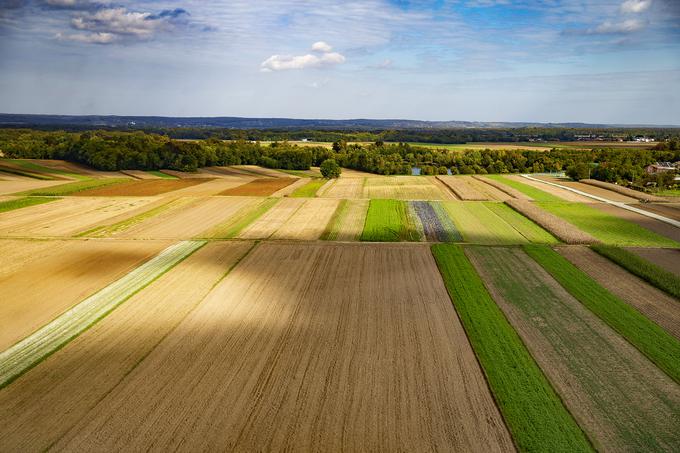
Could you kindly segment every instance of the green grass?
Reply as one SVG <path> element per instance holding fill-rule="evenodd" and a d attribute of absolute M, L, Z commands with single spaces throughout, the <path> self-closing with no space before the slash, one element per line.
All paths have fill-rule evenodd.
<path fill-rule="evenodd" d="M 524 248 L 526 252 L 547 271 L 574 297 L 616 331 L 677 382 L 680 383 L 680 341 L 668 333 L 655 323 L 602 287 L 586 274 L 548 246 L 529 245 Z"/>
<path fill-rule="evenodd" d="M 480 278 L 460 246 L 449 244 L 432 245 L 432 251 L 450 296 L 473 348 L 483 369 L 494 397 L 517 446 L 520 451 L 570 452 L 593 451 L 588 440 L 560 399 L 514 329 L 489 294 Z"/>
<path fill-rule="evenodd" d="M 680 247 L 680 243 L 657 234 L 636 224 L 604 212 L 582 203 L 569 202 L 549 203 L 538 203 L 538 205 L 549 212 L 563 218 L 580 229 L 590 234 L 605 244 L 611 245 L 653 247 Z"/>
<path fill-rule="evenodd" d="M 243 210 L 236 215 L 232 217 L 226 222 L 215 227 L 206 232 L 198 236 L 202 237 L 216 239 L 225 239 L 234 238 L 238 236 L 242 230 L 260 217 L 282 199 L 278 198 L 266 198 L 252 208 Z"/>
<path fill-rule="evenodd" d="M 92 179 L 73 182 L 51 187 L 36 189 L 19 193 L 18 195 L 41 196 L 59 196 L 68 195 L 90 189 L 128 182 L 132 181 L 131 179 L 123 178 L 104 178 L 102 179 Z"/>
<path fill-rule="evenodd" d="M 554 236 L 532 221 L 510 207 L 503 203 L 491 202 L 483 202 L 486 207 L 514 228 L 529 241 L 533 243 L 544 244 L 556 244 L 560 242 Z"/>
<path fill-rule="evenodd" d="M 19 199 L 9 200 L 0 202 L 0 213 L 22 208 L 41 204 L 46 203 L 60 199 L 58 198 L 51 198 L 29 197 L 25 197 Z"/>
<path fill-rule="evenodd" d="M 361 241 L 385 242 L 408 241 L 420 241 L 420 235 L 413 220 L 409 214 L 408 206 L 405 201 L 397 200 L 373 199 L 370 202 L 363 231 L 361 237 Z"/>
<path fill-rule="evenodd" d="M 311 178 L 316 176 L 309 172 L 313 172 L 313 170 L 294 170 L 280 169 L 276 169 L 276 171 L 282 172 L 288 174 L 304 178 Z M 320 173 L 318 173 L 318 176 L 320 176 Z"/>
<path fill-rule="evenodd" d="M 565 201 L 558 197 L 526 184 L 498 175 L 488 175 L 486 176 L 499 182 L 515 189 L 530 197 L 535 201 L 552 202 L 560 202 Z"/>
<path fill-rule="evenodd" d="M 680 197 L 680 189 L 664 189 L 666 190 L 661 190 L 653 193 L 656 195 L 663 196 Z"/>
<path fill-rule="evenodd" d="M 93 179 L 88 176 L 48 167 L 40 165 L 34 162 L 29 161 L 20 159 L 8 159 L 8 161 L 20 166 L 25 169 L 31 171 L 41 172 L 69 177 L 74 179 L 83 180 Z"/>
<path fill-rule="evenodd" d="M 633 253 L 618 247 L 596 244 L 591 247 L 593 250 L 646 281 L 665 292 L 674 297 L 680 299 L 680 278 L 674 274 L 656 265 Z"/>
<path fill-rule="evenodd" d="M 156 170 L 149 170 L 145 172 L 163 179 L 179 179 L 178 177 Z"/>
<path fill-rule="evenodd" d="M 528 242 L 527 238 L 511 223 L 491 209 L 485 202 L 469 202 L 445 201 L 441 203 L 460 232 L 465 242 L 477 244 L 502 245 L 523 244 Z M 515 224 L 519 225 L 520 220 L 515 220 Z"/>
<path fill-rule="evenodd" d="M 292 197 L 304 197 L 308 198 L 311 197 L 315 197 L 316 193 L 328 180 L 320 178 L 312 178 L 312 179 L 305 184 L 305 185 L 298 188 L 289 196 Z"/>
<path fill-rule="evenodd" d="M 340 228 L 348 211 L 348 200 L 344 199 L 339 202 L 339 203 L 334 213 L 330 219 L 323 233 L 319 239 L 329 241 L 337 240 L 338 236 L 339 236 Z"/>

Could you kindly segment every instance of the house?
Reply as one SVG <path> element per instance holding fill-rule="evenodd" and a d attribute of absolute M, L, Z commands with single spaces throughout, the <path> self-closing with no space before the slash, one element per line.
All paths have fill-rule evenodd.
<path fill-rule="evenodd" d="M 677 165 L 678 163 L 674 164 L 667 162 L 657 162 L 657 163 L 649 165 L 645 168 L 646 174 L 654 174 L 666 172 L 674 172 L 678 170 Z"/>

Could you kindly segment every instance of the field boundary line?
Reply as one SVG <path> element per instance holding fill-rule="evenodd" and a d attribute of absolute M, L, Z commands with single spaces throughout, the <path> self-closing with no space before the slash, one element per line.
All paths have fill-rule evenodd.
<path fill-rule="evenodd" d="M 87 298 L 35 332 L 4 351 L 0 355 L 0 389 L 4 387 L 68 343 L 133 295 L 148 285 L 208 242 L 204 241 L 182 241 L 167 248 L 151 259 L 116 281 Z"/>
<path fill-rule="evenodd" d="M 633 207 L 621 202 L 614 201 L 595 195 L 591 194 L 566 186 L 538 179 L 526 174 L 522 174 L 521 176 L 530 180 L 564 189 L 583 196 L 618 207 L 628 210 L 635 213 L 667 223 L 680 229 L 680 222 L 655 213 Z"/>

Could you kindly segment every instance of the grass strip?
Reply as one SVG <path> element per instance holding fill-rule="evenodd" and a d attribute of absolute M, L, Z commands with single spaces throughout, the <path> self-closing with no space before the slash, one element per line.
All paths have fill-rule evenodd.
<path fill-rule="evenodd" d="M 409 214 L 407 204 L 403 201 L 399 200 L 379 199 L 374 199 L 370 201 L 363 232 L 360 241 L 385 242 L 412 241 L 420 241 L 420 236 L 413 221 Z"/>
<path fill-rule="evenodd" d="M 339 203 L 335 211 L 329 221 L 323 233 L 320 238 L 322 240 L 331 241 L 335 240 L 339 237 L 340 229 L 344 220 L 348 213 L 348 200 L 344 199 L 339 202 Z"/>
<path fill-rule="evenodd" d="M 578 452 L 593 451 L 587 438 L 560 399 L 516 332 L 489 294 L 481 279 L 460 246 L 452 244 L 438 244 L 432 246 L 432 251 L 449 294 L 486 377 L 493 395 L 517 446 L 520 451 Z"/>
<path fill-rule="evenodd" d="M 54 168 L 44 166 L 36 163 L 20 159 L 9 159 L 9 161 L 26 169 L 38 172 L 59 175 L 68 177 L 80 180 L 88 180 L 93 178 L 88 176 L 62 170 Z"/>
<path fill-rule="evenodd" d="M 201 236 L 213 239 L 227 239 L 237 237 L 241 232 L 245 228 L 260 217 L 282 199 L 279 198 L 267 198 L 251 209 L 246 209 L 235 216 L 231 217 L 228 221 L 213 228 L 208 233 Z"/>
<path fill-rule="evenodd" d="M 179 203 L 184 203 L 186 199 L 181 199 L 177 200 L 174 200 L 149 210 L 133 217 L 116 223 L 111 225 L 105 225 L 96 227 L 77 234 L 76 237 L 107 237 L 114 234 L 122 232 L 134 226 L 171 208 Z"/>
<path fill-rule="evenodd" d="M 680 278 L 674 274 L 652 263 L 637 255 L 622 248 L 611 246 L 597 244 L 590 247 L 596 252 L 605 257 L 656 287 L 676 298 L 680 300 Z"/>
<path fill-rule="evenodd" d="M 0 202 L 0 213 L 22 208 L 41 204 L 46 203 L 60 199 L 58 198 L 51 198 L 29 197 L 25 197 L 20 199 L 10 200 Z"/>
<path fill-rule="evenodd" d="M 484 202 L 485 206 L 506 222 L 532 243 L 549 244 L 556 244 L 560 242 L 551 234 L 529 219 L 503 203 L 493 202 Z"/>
<path fill-rule="evenodd" d="M 132 180 L 125 178 L 103 178 L 101 179 L 91 179 L 78 181 L 56 186 L 31 190 L 19 193 L 18 195 L 39 196 L 61 196 L 68 195 L 90 189 L 128 182 Z"/>
<path fill-rule="evenodd" d="M 205 245 L 206 241 L 182 241 L 167 248 L 153 258 L 111 284 L 84 300 L 32 334 L 22 340 L 0 354 L 0 389 L 4 387 L 78 336 L 112 311 L 121 304 L 200 248 Z"/>
<path fill-rule="evenodd" d="M 156 170 L 149 170 L 145 172 L 149 174 L 164 179 L 170 179 L 174 180 L 175 179 L 179 179 L 178 177 Z"/>
<path fill-rule="evenodd" d="M 536 201 L 551 202 L 559 202 L 564 201 L 563 199 L 532 186 L 498 175 L 486 175 L 486 177 L 492 179 L 508 186 L 528 196 Z"/>
<path fill-rule="evenodd" d="M 636 224 L 604 212 L 582 203 L 570 202 L 560 202 L 558 203 L 536 203 L 543 209 L 555 215 L 564 219 L 604 243 L 610 245 L 653 247 L 680 247 L 680 243 L 660 235 Z"/>
<path fill-rule="evenodd" d="M 0 170 L 1 172 L 29 178 L 34 179 L 47 181 L 56 180 L 53 177 L 46 175 L 31 172 L 4 166 L 0 166 Z"/>
<path fill-rule="evenodd" d="M 305 198 L 315 197 L 317 192 L 327 181 L 326 179 L 318 178 L 310 178 L 312 179 L 303 186 L 296 189 L 290 196 L 296 198 L 300 197 Z"/>
<path fill-rule="evenodd" d="M 566 259 L 548 246 L 534 245 L 526 245 L 523 249 L 549 273 L 574 297 L 650 359 L 654 363 L 674 380 L 680 384 L 680 342 L 655 323 L 605 289 Z"/>

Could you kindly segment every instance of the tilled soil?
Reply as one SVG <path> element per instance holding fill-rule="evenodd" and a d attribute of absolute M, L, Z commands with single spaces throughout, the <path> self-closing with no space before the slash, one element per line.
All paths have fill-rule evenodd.
<path fill-rule="evenodd" d="M 680 250 L 676 249 L 658 248 L 648 248 L 632 247 L 626 249 L 633 252 L 645 259 L 667 271 L 672 273 L 680 277 Z"/>
<path fill-rule="evenodd" d="M 467 451 L 513 451 L 513 446 L 427 247 L 409 246 L 263 243 L 241 262 L 177 328 L 167 336 L 151 354 L 52 447 L 56 450 L 115 450 L 260 451 L 264 450 L 331 451 L 419 451 L 442 450 Z"/>
<path fill-rule="evenodd" d="M 283 188 L 299 180 L 296 178 L 268 178 L 266 179 L 257 179 L 237 187 L 228 189 L 220 193 L 220 195 L 243 196 L 269 196 Z"/>
<path fill-rule="evenodd" d="M 520 249 L 487 248 L 469 248 L 467 252 L 490 292 L 555 388 L 570 411 L 593 442 L 597 450 L 622 452 L 631 451 L 677 451 L 680 444 L 680 433 L 678 429 L 680 400 L 680 386 L 659 369 L 636 349 L 569 294 L 544 270 Z"/>
<path fill-rule="evenodd" d="M 293 216 L 272 235 L 272 239 L 316 240 L 323 234 L 329 221 L 333 215 L 339 203 L 339 200 L 329 199 L 308 199 L 301 208 L 297 210 Z"/>

